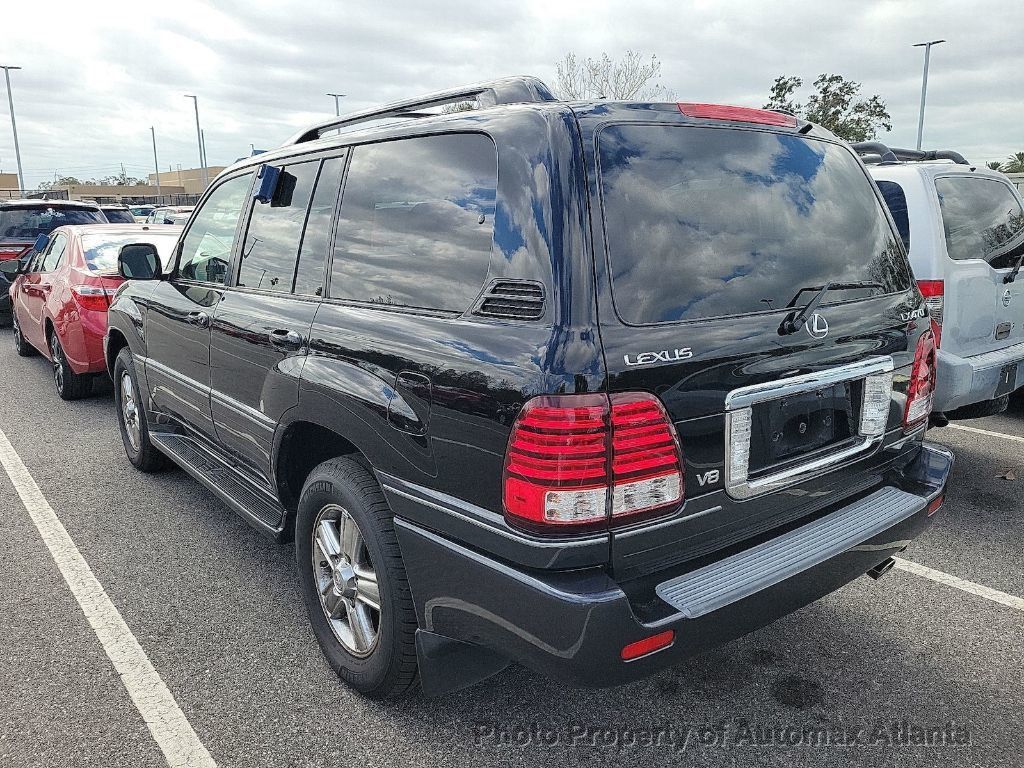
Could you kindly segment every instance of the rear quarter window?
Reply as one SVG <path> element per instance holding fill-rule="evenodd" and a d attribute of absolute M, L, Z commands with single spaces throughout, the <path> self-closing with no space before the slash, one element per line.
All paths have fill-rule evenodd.
<path fill-rule="evenodd" d="M 900 236 L 908 253 L 910 249 L 910 227 L 907 202 L 904 189 L 900 184 L 890 181 L 877 181 L 877 185 L 882 193 L 885 202 L 895 222 Z"/>
<path fill-rule="evenodd" d="M 641 325 L 783 310 L 791 301 L 808 300 L 807 290 L 828 283 L 877 283 L 877 286 L 830 292 L 828 303 L 905 290 L 911 286 L 909 266 L 869 179 L 851 152 L 833 143 L 766 131 L 634 124 L 608 126 L 599 135 L 600 180 L 605 233 L 616 309 L 623 322 Z"/>
<path fill-rule="evenodd" d="M 948 255 L 955 260 L 984 258 L 994 269 L 1011 267 L 1024 252 L 1024 210 L 1008 185 L 998 180 L 973 177 L 957 176 L 936 179 L 935 184 L 939 200 Z"/>
<path fill-rule="evenodd" d="M 494 142 L 483 134 L 449 134 L 405 139 L 354 147 L 344 187 L 333 253 L 330 287 L 330 297 L 367 303 L 458 312 L 466 311 L 478 294 L 489 271 L 496 201 L 497 156 Z"/>

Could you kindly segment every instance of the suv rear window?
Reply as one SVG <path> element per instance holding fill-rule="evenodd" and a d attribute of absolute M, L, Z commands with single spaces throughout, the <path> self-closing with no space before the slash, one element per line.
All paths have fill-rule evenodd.
<path fill-rule="evenodd" d="M 896 292 L 911 287 L 909 267 L 871 183 L 850 151 L 832 143 L 763 131 L 677 126 L 619 125 L 606 127 L 599 137 L 600 171 L 605 230 L 617 312 L 627 324 L 648 324 L 747 314 L 781 309 L 791 302 L 804 303 L 811 297 L 805 290 L 831 282 L 874 282 L 881 288 L 861 288 L 829 294 L 830 302 L 864 298 L 879 291 Z"/>
<path fill-rule="evenodd" d="M 0 208 L 0 239 L 32 241 L 42 234 L 48 234 L 54 229 L 61 226 L 103 223 L 107 223 L 107 218 L 97 209 L 93 209 L 40 204 L 39 206 L 23 206 Z"/>
<path fill-rule="evenodd" d="M 126 209 L 105 209 L 103 212 L 108 222 L 113 223 L 135 223 L 134 218 L 130 210 Z"/>
<path fill-rule="evenodd" d="M 984 258 L 995 269 L 1011 267 L 1024 251 L 1024 211 L 1008 185 L 996 180 L 973 177 L 946 177 L 936 179 L 936 188 L 939 198 L 948 255 L 955 260 Z"/>

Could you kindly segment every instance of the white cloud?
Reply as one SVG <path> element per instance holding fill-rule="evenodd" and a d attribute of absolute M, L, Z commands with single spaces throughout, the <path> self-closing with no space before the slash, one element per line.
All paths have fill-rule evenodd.
<path fill-rule="evenodd" d="M 835 72 L 863 83 L 865 94 L 880 93 L 893 117 L 892 145 L 912 146 L 915 141 L 922 54 L 911 43 L 945 36 L 950 42 L 933 50 L 925 135 L 927 146 L 957 149 L 978 163 L 1024 149 L 1024 125 L 1018 80 L 1024 73 L 1024 4 L 1017 0 L 982 0 L 972 3 L 932 0 L 755 3 L 750 0 L 637 1 L 625 4 L 539 2 L 422 3 L 397 0 L 390 3 L 235 0 L 213 4 L 183 0 L 171 4 L 107 3 L 51 2 L 4 4 L 5 38 L 0 62 L 25 68 L 12 74 L 24 166 L 30 184 L 60 174 L 98 177 L 115 172 L 122 161 L 131 174 L 142 176 L 152 168 L 149 125 L 156 126 L 162 167 L 197 163 L 193 114 L 185 93 L 197 94 L 211 164 L 225 164 L 248 152 L 249 145 L 273 147 L 302 124 L 334 112 L 327 90 L 346 92 L 345 109 L 356 109 L 405 96 L 502 75 L 525 73 L 553 82 L 555 64 L 569 49 L 585 55 L 620 55 L 628 48 L 655 54 L 663 61 L 662 82 L 680 98 L 760 106 L 776 74 L 795 74 L 810 82 L 818 73 Z M 4 101 L 0 104 L 0 167 L 11 172 L 16 165 Z"/>

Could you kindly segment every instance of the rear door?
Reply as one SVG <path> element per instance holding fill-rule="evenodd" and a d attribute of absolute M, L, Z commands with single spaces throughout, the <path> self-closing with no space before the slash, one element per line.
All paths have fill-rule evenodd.
<path fill-rule="evenodd" d="M 902 246 L 861 163 L 842 144 L 777 130 L 679 123 L 605 125 L 596 136 L 598 189 L 604 247 L 601 329 L 611 392 L 648 391 L 659 396 L 674 422 L 684 455 L 687 503 L 661 525 L 628 526 L 613 532 L 613 567 L 626 576 L 700 556 L 784 524 L 882 482 L 873 467 L 888 430 L 899 430 L 902 398 L 892 395 L 894 368 L 898 390 L 913 360 L 916 315 L 923 310 Z M 832 285 L 801 324 L 796 316 L 828 285 Z M 873 393 L 880 394 L 880 418 L 872 406 Z"/>
<path fill-rule="evenodd" d="M 275 430 L 283 412 L 297 403 L 299 378 L 308 349 L 310 327 L 323 293 L 325 269 L 333 216 L 339 193 L 344 156 L 293 163 L 283 166 L 273 199 L 266 203 L 251 201 L 247 227 L 237 260 L 233 285 L 226 290 L 216 310 L 211 339 L 211 409 L 219 441 L 265 480 L 271 478 L 271 452 Z"/>
<path fill-rule="evenodd" d="M 1020 199 L 1010 184 L 998 179 L 960 174 L 936 177 L 935 182 L 947 255 L 945 297 L 945 316 L 941 348 L 955 355 L 966 357 L 993 351 L 1024 342 L 1024 274 L 1019 274 L 1012 282 L 1006 283 L 1015 265 L 1024 257 L 1024 212 Z"/>

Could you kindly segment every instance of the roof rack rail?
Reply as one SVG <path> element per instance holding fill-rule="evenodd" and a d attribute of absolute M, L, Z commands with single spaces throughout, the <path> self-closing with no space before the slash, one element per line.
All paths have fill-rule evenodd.
<path fill-rule="evenodd" d="M 515 76 L 428 94 L 329 119 L 306 128 L 288 139 L 282 146 L 289 146 L 318 139 L 327 131 L 374 120 L 392 117 L 416 118 L 434 116 L 435 113 L 419 111 L 475 99 L 481 106 L 552 101 L 557 100 L 547 85 L 537 78 L 530 76 Z"/>
<path fill-rule="evenodd" d="M 879 155 L 880 160 L 874 162 L 884 163 L 907 162 L 916 162 L 938 160 L 951 160 L 956 164 L 969 165 L 968 161 L 959 153 L 951 150 L 919 150 L 891 148 L 883 143 L 875 141 L 867 141 L 850 144 L 861 156 Z"/>

